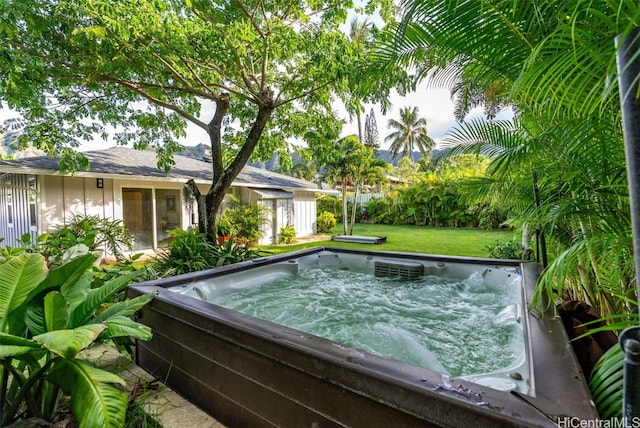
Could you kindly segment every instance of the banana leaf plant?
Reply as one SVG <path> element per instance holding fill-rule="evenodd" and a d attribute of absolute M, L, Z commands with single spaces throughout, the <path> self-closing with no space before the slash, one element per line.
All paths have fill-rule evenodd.
<path fill-rule="evenodd" d="M 124 427 L 128 396 L 124 388 L 124 381 L 115 374 L 99 369 L 80 357 L 80 352 L 96 344 L 127 338 L 149 340 L 152 336 L 149 328 L 132 320 L 130 316 L 152 299 L 154 295 L 145 295 L 111 304 L 113 296 L 127 286 L 140 272 L 132 272 L 93 288 L 92 266 L 96 256 L 89 254 L 76 258 L 53 270 L 49 270 L 42 254 L 27 254 L 12 257 L 0 265 L 0 426 L 5 426 L 21 419 L 36 418 L 52 421 L 60 398 L 63 393 L 70 396 L 72 410 L 81 427 Z"/>

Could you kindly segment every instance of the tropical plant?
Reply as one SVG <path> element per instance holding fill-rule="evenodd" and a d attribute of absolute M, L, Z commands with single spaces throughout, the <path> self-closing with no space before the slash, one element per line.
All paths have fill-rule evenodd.
<path fill-rule="evenodd" d="M 364 60 L 362 51 L 340 28 L 354 2 L 340 0 L 288 2 L 265 2 L 254 0 L 197 1 L 147 0 L 132 2 L 124 0 L 71 0 L 63 2 L 38 2 L 35 8 L 32 0 L 13 0 L 0 3 L 0 15 L 5 25 L 0 33 L 0 56 L 11 59 L 0 64 L 4 84 L 0 86 L 0 98 L 25 116 L 28 123 L 19 139 L 23 144 L 31 141 L 52 153 L 83 139 L 93 139 L 96 132 L 106 133 L 105 125 L 122 128 L 115 137 L 120 143 L 132 142 L 138 148 L 155 147 L 161 168 L 170 169 L 172 154 L 181 150 L 178 140 L 183 136 L 188 122 L 207 133 L 212 152 L 212 182 L 205 199 L 208 235 L 215 236 L 215 217 L 232 182 L 251 157 L 270 156 L 286 145 L 287 137 L 303 135 L 318 113 L 332 111 L 331 101 L 336 97 L 345 99 L 362 78 L 361 64 Z M 377 9 L 383 19 L 390 20 L 396 7 L 391 1 L 371 0 L 366 2 L 369 10 Z M 68 147 L 61 165 L 71 169 L 86 166 L 86 157 Z M 224 126 L 229 115 L 233 121 L 235 130 Z M 200 118 L 204 111 L 210 112 L 208 118 Z"/>
<path fill-rule="evenodd" d="M 318 233 L 328 233 L 337 224 L 336 219 L 333 213 L 326 211 L 322 211 L 317 217 L 317 229 Z"/>
<path fill-rule="evenodd" d="M 257 204 L 244 204 L 236 200 L 233 207 L 228 208 L 224 211 L 224 215 L 228 218 L 232 225 L 233 229 L 233 238 L 236 244 L 250 247 L 256 244 L 263 234 L 262 226 L 266 224 L 269 220 L 267 215 L 268 211 L 263 205 Z"/>
<path fill-rule="evenodd" d="M 382 161 L 373 159 L 373 150 L 365 146 L 359 141 L 355 135 L 350 135 L 339 140 L 335 146 L 325 152 L 321 160 L 325 168 L 325 177 L 331 182 L 341 184 L 343 234 L 352 234 L 356 216 L 357 204 L 353 204 L 351 208 L 351 216 L 348 215 L 347 191 L 349 186 L 354 190 L 354 201 L 356 201 L 362 184 L 365 180 L 377 181 L 387 164 Z"/>
<path fill-rule="evenodd" d="M 232 238 L 231 240 L 213 246 L 213 254 L 214 266 L 217 267 L 245 261 L 265 256 L 268 252 L 243 245 L 237 245 Z"/>
<path fill-rule="evenodd" d="M 124 253 L 133 249 L 133 237 L 120 220 L 113 220 L 95 215 L 87 215 L 73 214 L 64 227 L 50 234 L 44 234 L 38 237 L 38 250 L 47 257 L 51 263 L 59 263 L 61 258 L 69 249 L 78 245 L 85 245 L 88 251 L 93 251 L 104 248 L 119 261 L 125 261 Z"/>
<path fill-rule="evenodd" d="M 150 329 L 132 320 L 130 316 L 153 298 L 152 294 L 111 304 L 109 299 L 125 287 L 139 273 L 133 272 L 108 282 L 97 288 L 92 288 L 92 266 L 96 257 L 90 254 L 74 259 L 55 269 L 49 271 L 43 255 L 27 253 L 10 259 L 0 265 L 0 387 L 1 425 L 5 426 L 18 420 L 33 417 L 51 421 L 56 411 L 61 392 L 70 395 L 73 413 L 82 426 L 122 427 L 124 423 L 127 406 L 127 395 L 121 388 L 125 382 L 116 375 L 97 368 L 78 356 L 81 351 L 95 344 L 132 337 L 141 340 L 150 340 Z"/>
<path fill-rule="evenodd" d="M 168 232 L 172 242 L 168 249 L 163 250 L 156 256 L 153 268 L 163 277 L 198 271 L 214 267 L 215 266 L 214 253 L 214 244 L 207 240 L 206 235 L 201 233 L 196 229 L 185 230 L 177 228 Z"/>
<path fill-rule="evenodd" d="M 421 153 L 422 157 L 428 157 L 435 143 L 427 134 L 427 120 L 418 116 L 418 107 L 405 107 L 400 109 L 400 120 L 392 119 L 388 119 L 387 128 L 393 129 L 393 132 L 385 137 L 385 142 L 390 142 L 389 152 L 392 159 L 400 155 L 409 157 L 414 162 L 414 151 L 417 150 Z"/>
<path fill-rule="evenodd" d="M 280 228 L 279 236 L 280 234 L 279 242 L 282 243 L 287 244 L 291 244 L 297 242 L 296 231 L 294 226 L 292 225 L 288 225 L 284 227 Z"/>
<path fill-rule="evenodd" d="M 623 371 L 625 355 L 621 346 L 613 346 L 602 355 L 593 369 L 589 381 L 589 388 L 600 417 L 604 420 L 621 419 L 622 415 L 622 407 L 620 404 L 623 398 Z"/>

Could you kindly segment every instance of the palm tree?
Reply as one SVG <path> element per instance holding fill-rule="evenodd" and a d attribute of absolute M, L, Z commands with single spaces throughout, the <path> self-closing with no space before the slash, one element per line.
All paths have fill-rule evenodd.
<path fill-rule="evenodd" d="M 416 149 L 421 153 L 423 157 L 428 157 L 435 143 L 427 134 L 427 122 L 425 118 L 418 117 L 418 107 L 413 107 L 400 108 L 400 120 L 389 119 L 387 126 L 396 130 L 385 138 L 385 142 L 391 142 L 390 151 L 390 155 L 392 159 L 400 153 L 414 161 L 413 153 Z"/>
<path fill-rule="evenodd" d="M 337 141 L 330 153 L 326 153 L 322 161 L 324 168 L 324 175 L 327 180 L 334 183 L 340 182 L 342 198 L 343 234 L 353 234 L 353 228 L 355 221 L 355 217 L 356 203 L 360 187 L 364 180 L 371 178 L 381 167 L 382 161 L 373 159 L 373 153 L 372 149 L 365 146 L 358 139 L 356 135 L 349 135 Z M 352 206 L 351 216 L 349 216 L 347 202 L 347 190 L 350 185 L 354 192 L 354 203 Z"/>
<path fill-rule="evenodd" d="M 350 23 L 349 34 L 349 39 L 356 48 L 366 54 L 367 50 L 371 47 L 373 42 L 372 29 L 372 23 L 366 19 L 360 22 L 357 18 L 353 18 Z M 358 135 L 359 140 L 362 141 L 362 123 L 361 116 L 364 111 L 364 108 L 361 97 L 355 93 L 351 93 L 345 106 L 350 119 L 351 120 L 355 117 L 357 121 Z"/>
<path fill-rule="evenodd" d="M 638 8 L 623 1 L 520 2 L 515 8 L 512 1 L 474 1 L 421 0 L 406 3 L 402 31 L 386 54 L 409 64 L 426 68 L 437 64 L 438 82 L 447 83 L 453 88 L 462 81 L 472 80 L 475 87 L 511 103 L 519 114 L 510 133 L 503 132 L 498 125 L 474 123 L 462 125 L 447 138 L 450 144 L 465 147 L 451 154 L 468 151 L 492 154 L 493 192 L 502 191 L 503 200 L 511 202 L 520 221 L 540 226 L 551 241 L 556 256 L 539 285 L 573 297 L 585 299 L 603 313 L 612 314 L 626 309 L 633 311 L 637 300 L 633 287 L 632 256 L 626 182 L 619 103 L 615 75 L 615 39 L 618 34 L 627 34 L 637 20 Z M 531 174 L 538 174 L 541 202 L 537 207 L 531 190 Z"/>

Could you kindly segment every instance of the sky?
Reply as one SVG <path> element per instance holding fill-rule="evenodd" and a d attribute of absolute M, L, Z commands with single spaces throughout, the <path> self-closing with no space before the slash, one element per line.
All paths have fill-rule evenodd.
<path fill-rule="evenodd" d="M 438 145 L 447 131 L 455 127 L 458 123 L 454 117 L 454 105 L 448 89 L 436 89 L 424 82 L 418 86 L 417 91 L 403 96 L 393 91 L 390 97 L 391 105 L 384 116 L 378 105 L 366 104 L 362 118 L 362 126 L 364 127 L 365 118 L 373 107 L 382 149 L 388 149 L 389 144 L 384 143 L 385 137 L 394 131 L 387 128 L 389 119 L 400 119 L 399 112 L 401 108 L 417 106 L 419 115 L 427 120 L 427 126 L 428 134 Z M 209 140 L 205 131 L 194 125 L 189 125 L 187 132 L 187 138 L 181 142 L 185 145 L 193 146 L 202 143 L 208 144 Z M 357 134 L 357 122 L 355 117 L 351 123 L 343 105 L 336 103 L 334 107 L 340 118 L 346 120 L 341 136 Z M 466 120 L 477 117 L 483 116 L 483 108 L 479 107 L 471 111 L 467 116 Z M 212 117 L 213 113 L 212 109 L 203 108 L 203 117 Z M 506 118 L 511 115 L 509 111 L 505 111 L 498 116 L 499 119 Z"/>

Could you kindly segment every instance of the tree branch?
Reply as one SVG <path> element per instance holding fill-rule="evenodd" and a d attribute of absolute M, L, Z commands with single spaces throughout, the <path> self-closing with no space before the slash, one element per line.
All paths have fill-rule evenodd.
<path fill-rule="evenodd" d="M 166 67 L 170 70 L 170 71 L 179 81 L 183 83 L 183 85 L 188 87 L 192 85 L 170 64 L 164 58 L 159 55 L 155 53 L 151 54 Z"/>
<path fill-rule="evenodd" d="M 331 82 L 325 82 L 324 84 L 314 87 L 297 96 L 286 99 L 284 101 L 278 102 L 275 105 L 276 108 L 288 103 L 305 97 L 314 92 L 331 84 Z"/>
<path fill-rule="evenodd" d="M 258 33 L 262 39 L 266 38 L 266 35 L 257 24 L 257 23 L 254 18 L 249 12 L 244 5 L 241 0 L 235 0 L 235 2 L 239 7 L 243 13 L 250 21 L 252 26 Z"/>
<path fill-rule="evenodd" d="M 198 75 L 189 62 L 205 67 L 210 67 L 221 76 L 226 78 L 231 83 L 237 87 L 241 87 L 241 85 L 229 78 L 220 68 L 213 64 L 202 63 L 191 61 L 183 57 L 181 58 L 192 73 L 195 79 L 211 93 L 215 91 L 211 88 L 215 88 L 223 92 L 228 92 L 234 95 L 236 95 L 242 98 L 248 98 L 247 95 L 226 85 L 215 83 L 208 83 L 203 81 Z M 251 87 L 247 87 L 247 92 L 253 96 L 258 92 L 254 92 Z M 215 96 L 211 98 L 214 100 L 218 97 Z"/>
<path fill-rule="evenodd" d="M 103 79 L 103 81 L 117 84 L 132 90 L 148 101 L 154 104 L 171 110 L 203 129 L 208 130 L 207 124 L 196 117 L 175 105 L 161 100 L 149 94 L 142 89 L 131 82 L 114 79 L 107 76 Z"/>
<path fill-rule="evenodd" d="M 269 43 L 268 38 L 266 41 L 265 39 L 265 44 L 263 54 L 261 74 L 260 90 L 264 90 L 266 86 L 267 73 L 269 53 Z"/>

